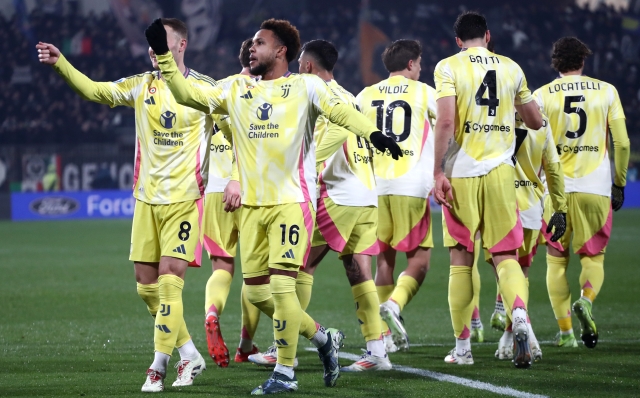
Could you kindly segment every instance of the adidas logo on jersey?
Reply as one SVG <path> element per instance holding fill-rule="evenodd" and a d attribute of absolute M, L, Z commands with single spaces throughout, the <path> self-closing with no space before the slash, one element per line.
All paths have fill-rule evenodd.
<path fill-rule="evenodd" d="M 185 244 L 181 244 L 181 245 L 177 247 L 172 251 L 178 253 L 185 254 L 186 256 L 186 251 L 184 245 Z"/>
<path fill-rule="evenodd" d="M 252 99 L 253 97 L 250 91 L 249 91 L 245 94 L 240 96 L 241 98 L 246 99 Z"/>
<path fill-rule="evenodd" d="M 292 249 L 289 249 L 283 256 L 282 254 L 282 258 L 295 259 L 294 253 L 293 253 Z"/>
<path fill-rule="evenodd" d="M 149 105 L 154 105 L 156 104 L 153 96 L 151 96 L 151 97 L 145 100 L 144 102 Z"/>

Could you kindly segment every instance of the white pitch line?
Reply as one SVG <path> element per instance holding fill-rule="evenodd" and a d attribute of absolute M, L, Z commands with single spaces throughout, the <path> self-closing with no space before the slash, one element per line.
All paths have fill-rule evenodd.
<path fill-rule="evenodd" d="M 547 396 L 543 395 L 529 393 L 513 389 L 514 388 L 496 386 L 492 384 L 432 371 L 399 365 L 393 365 L 394 370 L 402 372 L 430 378 L 440 381 L 456 384 L 471 388 L 487 391 L 501 395 L 522 398 L 548 398 Z M 361 357 L 351 353 L 341 352 L 338 355 L 343 358 L 356 361 Z M 313 348 L 307 348 L 308 351 L 317 351 Z"/>

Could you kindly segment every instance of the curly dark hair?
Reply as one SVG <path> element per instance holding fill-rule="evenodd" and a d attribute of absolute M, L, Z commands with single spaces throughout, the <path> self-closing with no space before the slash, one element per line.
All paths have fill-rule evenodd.
<path fill-rule="evenodd" d="M 291 62 L 296 58 L 300 48 L 300 34 L 296 27 L 286 20 L 277 20 L 272 18 L 262 22 L 260 29 L 271 30 L 281 44 L 287 48 L 286 55 L 287 62 Z"/>
<path fill-rule="evenodd" d="M 557 72 L 564 73 L 579 70 L 583 68 L 585 59 L 593 53 L 587 46 L 587 45 L 575 37 L 563 37 L 555 42 L 552 49 L 551 56 L 552 61 L 551 65 Z"/>
<path fill-rule="evenodd" d="M 251 48 L 253 44 L 253 40 L 254 39 L 250 38 L 243 41 L 238 58 L 243 68 L 249 67 L 250 65 L 250 48 Z"/>
<path fill-rule="evenodd" d="M 393 42 L 386 48 L 382 54 L 382 60 L 384 65 L 388 72 L 392 73 L 393 72 L 401 71 L 407 68 L 408 62 L 411 60 L 416 61 L 421 55 L 422 51 L 422 47 L 419 41 L 415 40 L 400 39 Z"/>
<path fill-rule="evenodd" d="M 337 49 L 331 42 L 324 40 L 313 40 L 304 44 L 301 50 L 304 53 L 311 56 L 316 61 L 320 67 L 329 72 L 332 72 L 339 57 Z"/>
<path fill-rule="evenodd" d="M 455 22 L 453 27 L 455 34 L 461 41 L 465 41 L 479 38 L 483 38 L 488 29 L 486 19 L 482 14 L 472 11 L 468 11 L 459 15 Z"/>

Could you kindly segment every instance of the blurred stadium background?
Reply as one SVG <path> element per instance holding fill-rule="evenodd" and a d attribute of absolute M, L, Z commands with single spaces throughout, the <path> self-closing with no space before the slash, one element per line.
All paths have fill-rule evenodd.
<path fill-rule="evenodd" d="M 174 16 L 184 19 L 191 29 L 186 65 L 217 80 L 239 71 L 237 55 L 241 41 L 252 36 L 263 19 L 273 17 L 289 19 L 298 27 L 304 40 L 323 38 L 333 41 L 341 51 L 335 78 L 355 95 L 366 85 L 379 81 L 385 74 L 379 55 L 387 42 L 400 38 L 418 38 L 424 45 L 422 81 L 433 85 L 433 69 L 438 61 L 457 51 L 452 32 L 452 24 L 457 14 L 472 3 L 463 0 L 431 1 L 397 0 L 392 2 L 380 0 L 361 1 L 253 0 L 241 2 L 216 0 L 0 0 L 0 44 L 5 61 L 0 66 L 0 219 L 11 218 L 11 193 L 54 191 L 83 192 L 108 189 L 123 191 L 93 198 L 93 205 L 87 202 L 87 195 L 75 196 L 75 201 L 53 200 L 33 202 L 38 196 L 14 196 L 14 218 L 82 216 L 98 217 L 127 216 L 131 214 L 133 201 L 128 200 L 133 175 L 134 129 L 134 110 L 122 107 L 113 109 L 81 100 L 51 69 L 38 64 L 34 45 L 39 40 L 51 42 L 60 48 L 77 68 L 95 80 L 114 80 L 150 69 L 143 32 L 147 24 L 158 16 Z M 586 67 L 586 74 L 614 84 L 618 88 L 625 111 L 634 154 L 629 173 L 631 185 L 637 178 L 640 155 L 640 0 L 541 0 L 525 3 L 501 1 L 475 0 L 472 6 L 487 15 L 497 52 L 511 57 L 521 65 L 533 90 L 556 77 L 548 59 L 552 42 L 561 36 L 576 35 L 587 43 L 594 52 Z"/>

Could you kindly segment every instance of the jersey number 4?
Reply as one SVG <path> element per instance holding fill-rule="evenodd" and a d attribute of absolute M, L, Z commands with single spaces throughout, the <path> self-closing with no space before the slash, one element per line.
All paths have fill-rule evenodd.
<path fill-rule="evenodd" d="M 488 106 L 488 116 L 496 116 L 497 108 L 499 105 L 500 101 L 497 97 L 497 78 L 495 70 L 488 70 L 485 75 L 482 82 L 475 95 L 475 101 L 478 106 Z M 485 95 L 488 91 L 488 98 L 484 98 Z"/>

